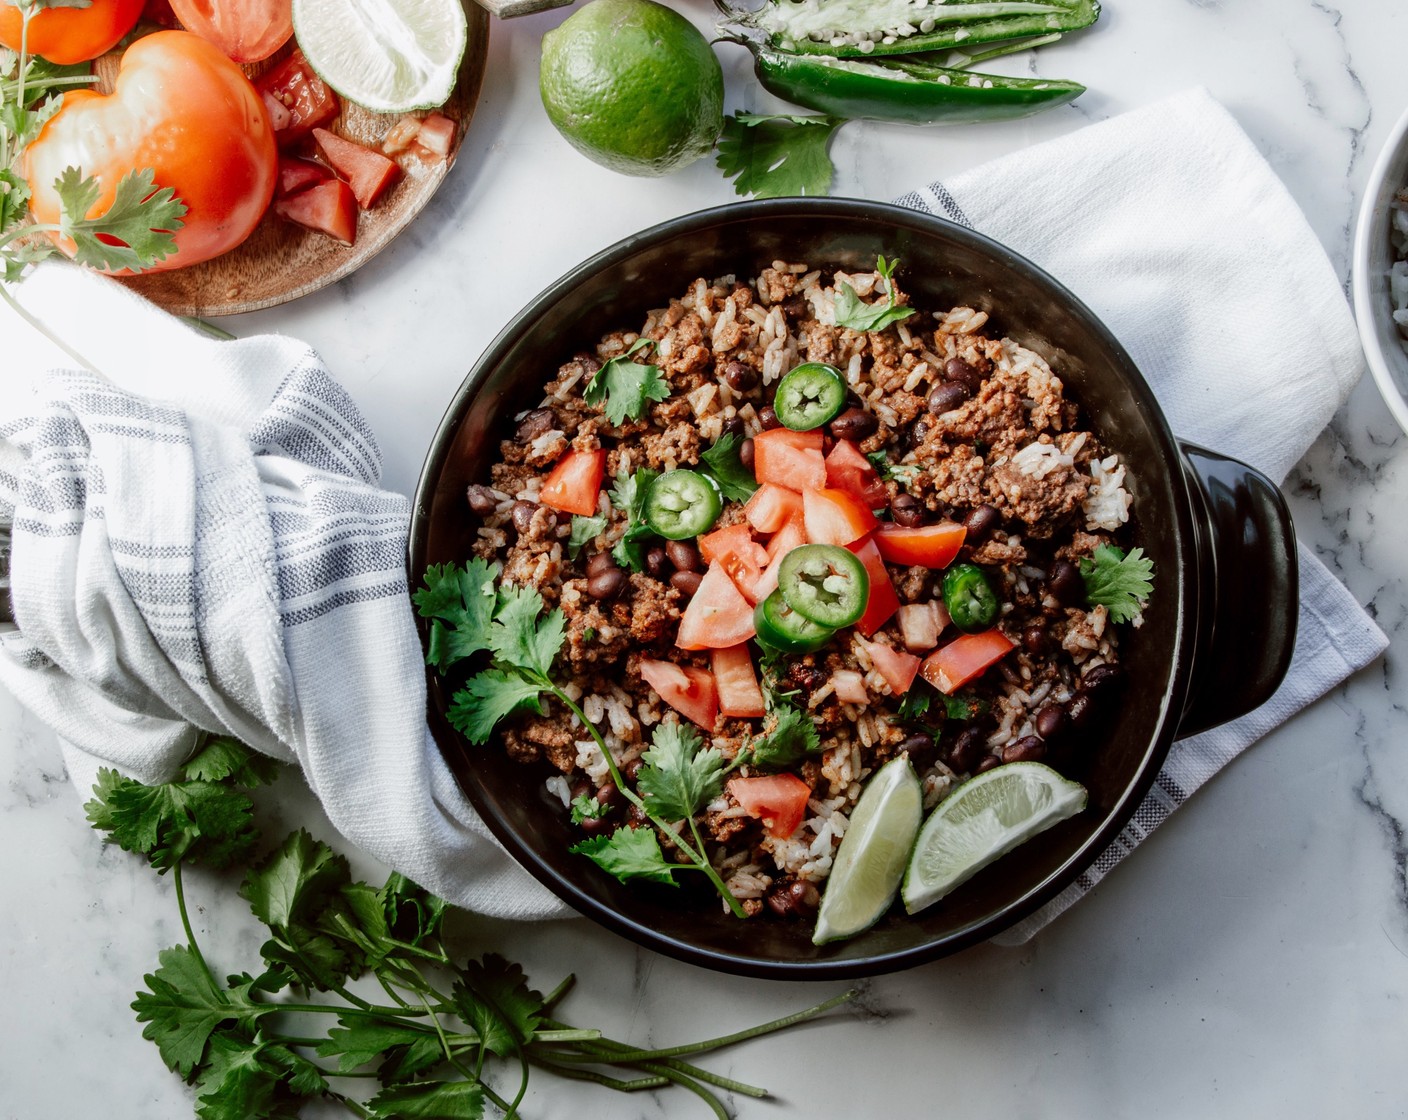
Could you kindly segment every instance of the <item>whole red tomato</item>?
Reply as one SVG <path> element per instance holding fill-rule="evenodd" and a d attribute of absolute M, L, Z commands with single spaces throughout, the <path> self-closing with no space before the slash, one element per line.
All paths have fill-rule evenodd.
<path fill-rule="evenodd" d="M 170 0 L 171 8 L 184 27 L 213 43 L 238 63 L 253 63 L 267 58 L 288 40 L 293 31 L 291 8 L 292 0 Z"/>
<path fill-rule="evenodd" d="M 142 12 L 144 0 L 94 0 L 85 8 L 58 7 L 41 10 L 31 18 L 27 41 L 28 51 L 57 64 L 72 64 L 95 58 L 111 49 L 135 24 Z M 19 8 L 0 0 L 0 44 L 18 52 L 21 46 L 22 16 Z"/>
<path fill-rule="evenodd" d="M 176 251 L 153 270 L 185 267 L 214 257 L 239 245 L 258 224 L 271 199 L 277 175 L 277 152 L 267 109 L 239 67 L 206 40 L 184 31 L 161 31 L 138 40 L 124 52 L 114 92 L 106 96 L 87 90 L 67 92 L 62 107 L 23 153 L 22 172 L 32 189 L 31 212 L 40 223 L 58 222 L 61 208 L 53 183 L 71 165 L 100 182 L 101 194 L 87 216 L 99 216 L 111 206 L 118 181 L 130 170 L 152 168 L 157 186 L 172 188 L 188 209 L 183 226 L 175 235 Z M 71 253 L 74 246 L 56 238 L 62 249 Z"/>

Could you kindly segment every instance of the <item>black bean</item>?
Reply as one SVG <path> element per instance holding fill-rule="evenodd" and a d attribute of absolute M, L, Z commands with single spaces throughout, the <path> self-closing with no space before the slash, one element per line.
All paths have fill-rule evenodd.
<path fill-rule="evenodd" d="M 908 754 L 912 761 L 923 759 L 931 753 L 935 747 L 934 739 L 928 733 L 917 733 L 910 736 L 900 743 L 898 751 Z"/>
<path fill-rule="evenodd" d="M 511 521 L 517 531 L 521 534 L 527 534 L 533 517 L 538 508 L 537 503 L 527 500 L 519 500 L 513 506 L 511 512 Z"/>
<path fill-rule="evenodd" d="M 1068 560 L 1056 560 L 1048 571 L 1046 584 L 1048 592 L 1064 605 L 1071 606 L 1078 605 L 1084 595 L 1084 584 L 1078 568 Z"/>
<path fill-rule="evenodd" d="M 493 513 L 497 507 L 498 501 L 490 487 L 480 484 L 473 484 L 467 487 L 466 495 L 469 506 L 472 512 L 481 518 Z"/>
<path fill-rule="evenodd" d="M 683 540 L 671 540 L 666 543 L 664 548 L 669 560 L 679 571 L 689 573 L 701 572 L 704 567 L 701 556 L 695 546 Z"/>
<path fill-rule="evenodd" d="M 1065 713 L 1070 726 L 1078 730 L 1083 729 L 1088 726 L 1095 712 L 1094 701 L 1090 693 L 1082 689 L 1076 692 L 1066 704 Z"/>
<path fill-rule="evenodd" d="M 962 383 L 968 387 L 971 392 L 976 392 L 981 386 L 984 379 L 982 373 L 975 367 L 962 359 L 952 357 L 945 365 L 944 372 L 949 380 Z"/>
<path fill-rule="evenodd" d="M 724 421 L 721 427 L 721 436 L 725 434 L 729 434 L 742 438 L 746 430 L 743 420 L 736 415 Z"/>
<path fill-rule="evenodd" d="M 763 430 L 771 430 L 781 427 L 781 423 L 778 419 L 773 405 L 764 405 L 757 413 L 760 425 Z"/>
<path fill-rule="evenodd" d="M 617 827 L 617 822 L 609 816 L 583 817 L 579 826 L 584 835 L 589 838 L 610 833 Z"/>
<path fill-rule="evenodd" d="M 971 394 L 966 386 L 960 382 L 946 381 L 938 384 L 927 396 L 927 408 L 933 415 L 940 415 L 958 408 L 968 399 Z"/>
<path fill-rule="evenodd" d="M 1024 629 L 1022 633 L 1022 645 L 1030 654 L 1041 655 L 1049 648 L 1049 640 L 1045 628 L 1038 624 L 1034 624 Z"/>
<path fill-rule="evenodd" d="M 628 808 L 626 814 L 626 824 L 630 827 L 634 828 L 641 827 L 648 827 L 649 823 L 648 815 L 643 807 L 633 803 Z"/>
<path fill-rule="evenodd" d="M 914 422 L 909 430 L 908 437 L 910 446 L 914 447 L 922 444 L 928 433 L 929 429 L 928 423 L 922 418 Z"/>
<path fill-rule="evenodd" d="M 556 416 L 550 408 L 539 408 L 528 413 L 519 423 L 516 430 L 516 440 L 520 443 L 527 443 L 553 429 L 557 426 Z"/>
<path fill-rule="evenodd" d="M 622 772 L 623 776 L 628 783 L 634 784 L 636 781 L 641 770 L 645 764 L 642 758 L 638 757 L 626 763 L 622 768 Z"/>
<path fill-rule="evenodd" d="M 666 579 L 672 568 L 666 549 L 657 545 L 650 548 L 645 552 L 644 565 L 646 573 L 655 579 L 662 581 Z"/>
<path fill-rule="evenodd" d="M 813 883 L 802 880 L 795 880 L 789 883 L 781 884 L 766 896 L 767 905 L 779 917 L 790 919 L 806 918 L 815 912 L 819 903 L 820 895 Z"/>
<path fill-rule="evenodd" d="M 970 772 L 977 763 L 984 748 L 984 735 L 975 727 L 966 727 L 948 750 L 948 763 L 952 769 L 960 773 Z"/>
<path fill-rule="evenodd" d="M 1093 667 L 1086 671 L 1081 680 L 1081 689 L 1094 695 L 1101 694 L 1111 690 L 1123 681 L 1123 672 L 1118 666 L 1105 664 Z"/>
<path fill-rule="evenodd" d="M 835 439 L 842 439 L 859 442 L 874 434 L 878 428 L 878 421 L 875 416 L 861 407 L 851 407 L 844 410 L 829 423 L 830 433 Z"/>
<path fill-rule="evenodd" d="M 751 437 L 746 439 L 740 444 L 738 449 L 739 459 L 742 465 L 751 472 L 754 470 L 755 444 Z"/>
<path fill-rule="evenodd" d="M 625 799 L 614 782 L 607 781 L 594 791 L 595 798 L 600 805 L 609 808 L 618 804 Z"/>
<path fill-rule="evenodd" d="M 964 519 L 965 534 L 964 543 L 976 546 L 988 538 L 1001 522 L 1001 514 L 994 506 L 985 503 L 973 509 Z"/>
<path fill-rule="evenodd" d="M 673 573 L 669 579 L 669 583 L 686 597 L 692 597 L 702 582 L 702 575 L 696 572 L 680 570 Z"/>
<path fill-rule="evenodd" d="M 614 558 L 610 552 L 599 552 L 590 557 L 585 567 L 586 574 L 591 577 L 603 571 L 619 567 Z"/>
<path fill-rule="evenodd" d="M 913 496 L 902 492 L 891 502 L 891 513 L 894 523 L 903 527 L 912 528 L 923 524 L 927 517 L 928 512 L 921 501 Z"/>
<path fill-rule="evenodd" d="M 994 754 L 987 754 L 981 759 L 976 768 L 976 773 L 983 773 L 994 768 L 1002 763 L 1003 760 Z"/>
<path fill-rule="evenodd" d="M 1057 737 L 1064 731 L 1067 721 L 1066 713 L 1059 704 L 1048 704 L 1038 711 L 1034 723 L 1037 734 L 1044 740 L 1049 740 Z"/>
<path fill-rule="evenodd" d="M 570 789 L 570 795 L 573 800 L 582 797 L 593 796 L 595 792 L 595 788 L 587 779 L 581 779 L 572 785 Z"/>
<path fill-rule="evenodd" d="M 586 589 L 589 595 L 598 600 L 609 600 L 619 595 L 627 585 L 628 578 L 625 572 L 613 565 L 601 569 L 588 577 Z"/>
<path fill-rule="evenodd" d="M 1003 747 L 1001 761 L 1005 763 L 1021 761 L 1037 761 L 1045 757 L 1046 748 L 1042 741 L 1036 736 L 1025 736 Z"/>
<path fill-rule="evenodd" d="M 758 383 L 759 377 L 758 372 L 751 367 L 738 360 L 730 360 L 725 367 L 723 378 L 730 388 L 739 393 L 743 393 L 753 389 Z"/>
<path fill-rule="evenodd" d="M 799 294 L 792 297 L 782 304 L 782 308 L 785 314 L 794 318 L 802 316 L 808 313 L 810 309 L 810 303 L 804 295 Z"/>

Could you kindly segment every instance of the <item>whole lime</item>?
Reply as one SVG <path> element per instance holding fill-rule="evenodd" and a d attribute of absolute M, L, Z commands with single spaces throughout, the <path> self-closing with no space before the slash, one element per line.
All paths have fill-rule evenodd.
<path fill-rule="evenodd" d="M 704 35 L 678 13 L 651 0 L 592 0 L 543 38 L 539 91 L 550 120 L 571 144 L 589 158 L 613 170 L 640 176 L 659 176 L 691 163 L 709 152 L 722 128 L 723 77 L 721 67 Z"/>

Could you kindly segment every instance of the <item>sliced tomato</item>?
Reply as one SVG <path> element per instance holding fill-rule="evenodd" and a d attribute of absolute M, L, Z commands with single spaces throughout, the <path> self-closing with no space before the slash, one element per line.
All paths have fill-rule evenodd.
<path fill-rule="evenodd" d="M 747 503 L 744 511 L 749 524 L 760 533 L 772 534 L 777 532 L 793 517 L 802 513 L 802 496 L 797 491 L 774 483 L 763 483 Z"/>
<path fill-rule="evenodd" d="M 806 814 L 812 789 L 800 778 L 792 774 L 732 778 L 727 784 L 728 792 L 750 816 L 761 821 L 768 834 L 781 840 L 791 836 L 801 824 Z"/>
<path fill-rule="evenodd" d="M 860 451 L 854 442 L 847 440 L 837 440 L 831 452 L 825 459 L 827 486 L 845 491 L 863 503 L 867 509 L 878 509 L 887 505 L 889 500 L 888 491 L 875 468 Z"/>
<path fill-rule="evenodd" d="M 979 676 L 1015 647 L 997 628 L 975 634 L 965 634 L 928 656 L 922 663 L 921 672 L 925 679 L 942 693 L 950 694 Z"/>
<path fill-rule="evenodd" d="M 401 175 L 401 168 L 396 162 L 377 152 L 321 128 L 315 128 L 312 134 L 322 156 L 338 175 L 350 185 L 360 207 L 365 210 L 371 208 Z"/>
<path fill-rule="evenodd" d="M 682 616 L 676 643 L 681 649 L 718 649 L 742 644 L 754 635 L 753 609 L 724 569 L 716 563 L 709 566 Z"/>
<path fill-rule="evenodd" d="M 588 516 L 596 513 L 607 456 L 604 450 L 588 451 L 573 450 L 566 453 L 546 478 L 539 493 L 539 502 L 559 511 Z"/>
<path fill-rule="evenodd" d="M 640 663 L 641 676 L 667 704 L 705 730 L 712 731 L 719 711 L 718 696 L 713 675 L 706 670 L 691 666 L 681 666 L 669 661 L 643 659 Z"/>
<path fill-rule="evenodd" d="M 838 489 L 823 488 L 803 491 L 805 533 L 810 543 L 847 546 L 863 538 L 879 525 L 876 518 L 862 502 L 848 493 Z"/>
<path fill-rule="evenodd" d="M 266 105 L 275 102 L 285 110 L 274 123 L 276 139 L 281 148 L 290 147 L 309 135 L 313 129 L 327 124 L 339 115 L 340 105 L 336 95 L 311 68 L 300 51 L 295 49 L 284 61 L 254 80 L 255 87 L 265 96 Z"/>
<path fill-rule="evenodd" d="M 290 38 L 294 30 L 290 0 L 170 0 L 172 10 L 186 29 L 213 43 L 231 59 L 241 64 L 258 62 L 269 57 Z"/>
<path fill-rule="evenodd" d="M 273 201 L 274 212 L 281 217 L 312 230 L 326 234 L 347 245 L 355 243 L 358 209 L 355 197 L 347 184 L 335 178 L 329 178 L 318 184 L 304 189 L 290 196 Z"/>
<path fill-rule="evenodd" d="M 712 650 L 710 655 L 712 672 L 718 693 L 720 709 L 725 716 L 745 718 L 761 718 L 766 712 L 764 698 L 756 676 L 747 643 L 736 646 Z"/>
<path fill-rule="evenodd" d="M 820 489 L 826 485 L 825 460 L 823 454 L 824 436 L 820 429 L 808 431 L 793 431 L 784 427 L 761 432 L 754 439 L 754 475 L 759 483 L 771 483 L 795 490 Z"/>
<path fill-rule="evenodd" d="M 758 601 L 757 588 L 765 566 L 768 562 L 766 549 L 754 540 L 747 523 L 738 523 L 702 536 L 697 541 L 701 556 L 706 563 L 720 565 L 751 604 Z"/>
<path fill-rule="evenodd" d="M 113 48 L 131 29 L 143 12 L 143 0 L 94 0 L 82 5 L 35 8 L 25 35 L 23 15 L 19 3 L 0 3 L 0 44 L 17 52 L 23 44 L 31 55 L 38 55 L 54 63 L 66 65 L 91 60 Z"/>
<path fill-rule="evenodd" d="M 872 538 L 848 546 L 863 563 L 869 576 L 870 590 L 865 612 L 855 626 L 860 633 L 868 637 L 874 634 L 899 608 L 899 601 L 883 559 Z"/>
<path fill-rule="evenodd" d="M 882 525 L 876 532 L 875 539 L 882 555 L 887 561 L 907 566 L 915 565 L 938 569 L 946 567 L 951 563 L 963 544 L 966 532 L 963 525 L 948 520 L 932 524 L 909 528 L 892 524 Z"/>
<path fill-rule="evenodd" d="M 896 649 L 884 643 L 860 638 L 861 643 L 877 673 L 885 680 L 894 695 L 903 695 L 909 691 L 920 669 L 921 659 L 913 654 Z"/>
<path fill-rule="evenodd" d="M 440 113 L 430 113 L 421 123 L 414 139 L 432 155 L 443 158 L 448 156 L 455 132 L 456 122 Z"/>
<path fill-rule="evenodd" d="M 332 178 L 332 173 L 323 165 L 306 160 L 291 157 L 281 156 L 278 162 L 278 177 L 275 193 L 276 197 L 283 198 Z"/>
<path fill-rule="evenodd" d="M 768 562 L 754 589 L 757 597 L 757 601 L 761 601 L 777 589 L 779 570 L 782 557 L 795 548 L 807 542 L 802 514 L 796 514 L 770 538 L 766 547 Z"/>

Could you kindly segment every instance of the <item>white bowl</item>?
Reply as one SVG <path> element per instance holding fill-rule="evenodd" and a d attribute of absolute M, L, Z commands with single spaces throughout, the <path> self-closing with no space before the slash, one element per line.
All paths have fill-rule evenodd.
<path fill-rule="evenodd" d="M 1408 433 L 1408 351 L 1392 317 L 1392 305 L 1387 278 L 1393 255 L 1389 237 L 1390 205 L 1396 191 L 1408 184 L 1408 110 L 1395 124 L 1371 172 L 1357 220 L 1352 267 L 1354 311 L 1368 365 L 1382 395 L 1400 426 Z"/>

